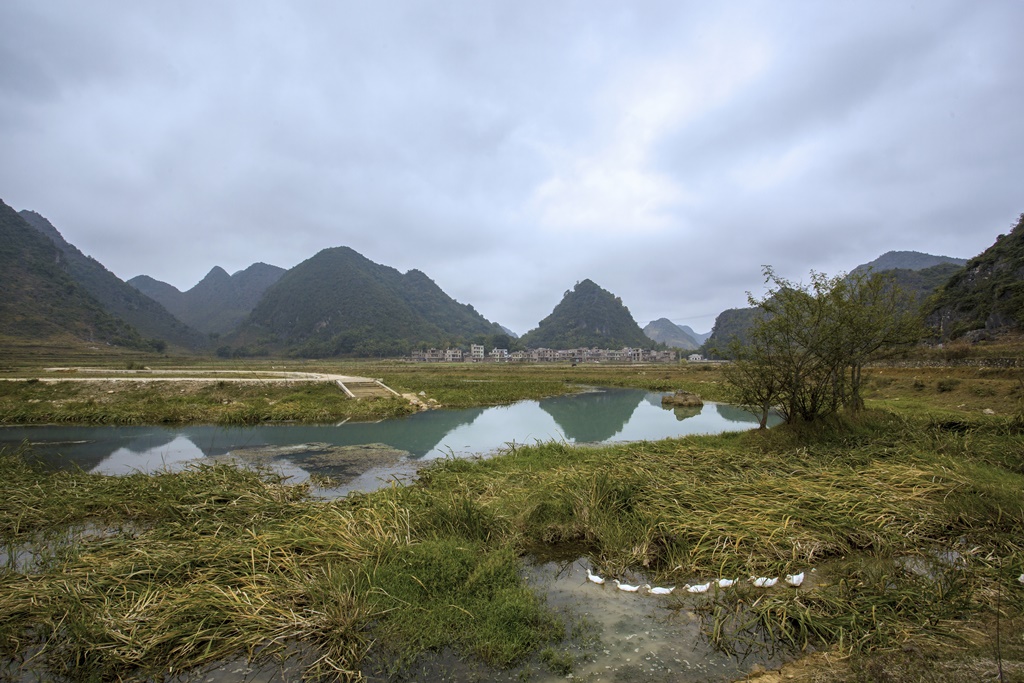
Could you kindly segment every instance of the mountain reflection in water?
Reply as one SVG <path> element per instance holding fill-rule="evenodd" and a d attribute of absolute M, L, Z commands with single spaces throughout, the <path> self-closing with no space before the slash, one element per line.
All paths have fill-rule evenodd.
<path fill-rule="evenodd" d="M 621 432 L 645 396 L 645 392 L 636 391 L 623 394 L 607 391 L 599 391 L 575 395 L 570 395 L 551 398 L 540 402 L 539 407 L 553 418 L 567 439 L 578 443 L 605 442 Z"/>
<path fill-rule="evenodd" d="M 53 466 L 74 465 L 88 470 L 111 474 L 181 468 L 186 463 L 249 449 L 280 450 L 278 461 L 290 475 L 302 478 L 317 470 L 303 459 L 304 449 L 312 453 L 328 448 L 375 444 L 402 452 L 405 462 L 492 453 L 510 444 L 555 440 L 578 443 L 655 440 L 692 434 L 708 434 L 749 429 L 758 423 L 755 416 L 735 406 L 709 403 L 692 413 L 677 414 L 660 406 L 661 393 L 624 389 L 601 389 L 590 392 L 488 408 L 428 411 L 402 418 L 370 423 L 347 423 L 335 425 L 262 425 L 247 427 L 191 426 L 175 427 L 89 427 L 43 426 L 0 428 L 0 447 L 12 448 L 27 440 L 33 444 L 33 454 Z"/>

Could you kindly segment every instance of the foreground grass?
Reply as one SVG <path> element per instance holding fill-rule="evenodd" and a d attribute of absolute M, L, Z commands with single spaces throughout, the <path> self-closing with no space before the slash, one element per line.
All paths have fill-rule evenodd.
<path fill-rule="evenodd" d="M 264 658 L 304 653 L 309 675 L 353 679 L 374 638 L 376 648 L 404 655 L 448 643 L 495 665 L 506 665 L 562 632 L 559 625 L 520 582 L 514 553 L 474 539 L 434 534 L 413 524 L 409 511 L 384 500 L 372 507 L 310 502 L 305 487 L 283 486 L 270 475 L 223 466 L 201 467 L 184 473 L 112 478 L 73 472 L 44 473 L 29 466 L 16 454 L 1 454 L 0 533 L 8 550 L 8 568 L 0 573 L 0 656 L 47 674 L 74 680 L 140 679 L 208 664 L 240 655 Z"/>
<path fill-rule="evenodd" d="M 0 455 L 0 536 L 10 559 L 0 578 L 0 657 L 65 679 L 140 679 L 238 657 L 301 657 L 310 675 L 342 680 L 405 671 L 422 653 L 446 650 L 504 668 L 563 638 L 564 627 L 520 580 L 519 555 L 540 549 L 585 555 L 608 575 L 682 583 L 718 576 L 773 575 L 819 567 L 818 584 L 810 591 L 757 591 L 748 587 L 707 597 L 697 605 L 710 640 L 727 651 L 762 641 L 795 652 L 817 648 L 855 657 L 851 677 L 909 652 L 925 652 L 930 661 L 956 662 L 983 654 L 990 674 L 994 651 L 1009 662 L 1023 660 L 1024 587 L 1014 578 L 1024 571 L 1024 430 L 1017 420 L 984 415 L 951 427 L 947 419 L 880 412 L 799 428 L 591 449 L 553 443 L 517 448 L 487 461 L 445 461 L 426 471 L 419 484 L 328 503 L 311 501 L 302 486 L 285 486 L 270 476 L 220 465 L 181 473 L 113 478 L 76 472 L 45 472 L 32 468 L 19 453 Z"/>

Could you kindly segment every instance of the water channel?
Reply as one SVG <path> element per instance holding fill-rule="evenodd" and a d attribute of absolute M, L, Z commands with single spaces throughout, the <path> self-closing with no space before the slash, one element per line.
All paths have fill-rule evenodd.
<path fill-rule="evenodd" d="M 333 425 L 304 425 L 280 424 L 243 427 L 197 426 L 33 426 L 0 428 L 0 447 L 10 448 L 29 441 L 34 456 L 55 467 L 75 465 L 89 471 L 111 475 L 179 469 L 191 463 L 228 458 L 272 467 L 300 483 L 312 474 L 321 475 L 338 484 L 323 491 L 328 498 L 356 490 L 371 491 L 393 480 L 408 481 L 419 465 L 437 458 L 494 454 L 512 443 L 523 444 L 553 440 L 571 443 L 605 443 L 653 440 L 695 434 L 708 434 L 749 429 L 757 425 L 755 415 L 733 405 L 708 403 L 701 408 L 668 410 L 661 406 L 661 393 L 627 389 L 596 389 L 583 393 L 495 407 L 429 411 L 402 418 L 370 423 L 345 423 Z"/>

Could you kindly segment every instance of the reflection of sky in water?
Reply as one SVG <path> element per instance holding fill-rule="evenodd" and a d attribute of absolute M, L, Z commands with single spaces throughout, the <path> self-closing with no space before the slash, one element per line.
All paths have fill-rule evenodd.
<path fill-rule="evenodd" d="M 429 459 L 448 456 L 452 453 L 458 456 L 491 452 L 513 442 L 517 444 L 531 444 L 537 441 L 567 440 L 557 423 L 539 407 L 537 401 L 525 401 L 513 405 L 490 408 L 484 411 L 471 424 L 458 426 L 443 437 L 441 441 L 423 457 Z"/>
<path fill-rule="evenodd" d="M 184 464 L 204 457 L 204 453 L 187 437 L 180 435 L 168 443 L 139 451 L 123 447 L 118 448 L 114 451 L 98 465 L 92 469 L 93 472 L 112 475 L 123 475 L 138 471 L 149 472 L 180 469 Z"/>
<path fill-rule="evenodd" d="M 626 424 L 610 441 L 631 441 L 656 440 L 690 434 L 713 434 L 756 426 L 756 422 L 739 422 L 722 417 L 715 404 L 706 403 L 698 414 L 679 420 L 673 411 L 653 405 L 645 401 L 640 403 Z"/>

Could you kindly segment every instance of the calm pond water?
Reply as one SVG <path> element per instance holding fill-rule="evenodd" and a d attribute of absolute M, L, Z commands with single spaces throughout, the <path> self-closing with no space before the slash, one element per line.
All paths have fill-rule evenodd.
<path fill-rule="evenodd" d="M 495 407 L 458 410 L 436 410 L 374 423 L 343 423 L 335 425 L 297 425 L 281 424 L 246 427 L 194 426 L 169 427 L 149 426 L 89 427 L 67 426 L 0 427 L 0 447 L 14 447 L 26 440 L 33 445 L 33 454 L 54 466 L 73 464 L 91 471 L 112 475 L 180 468 L 190 462 L 229 457 L 252 463 L 269 465 L 302 482 L 312 473 L 330 477 L 341 484 L 330 491 L 335 496 L 354 490 L 372 490 L 392 479 L 405 480 L 414 474 L 417 464 L 437 458 L 492 454 L 512 443 L 523 444 L 553 440 L 575 443 L 604 443 L 651 440 L 694 434 L 709 434 L 750 429 L 758 424 L 754 415 L 733 405 L 706 403 L 702 409 L 662 409 L 660 393 L 623 389 L 599 389 L 584 393 Z"/>

